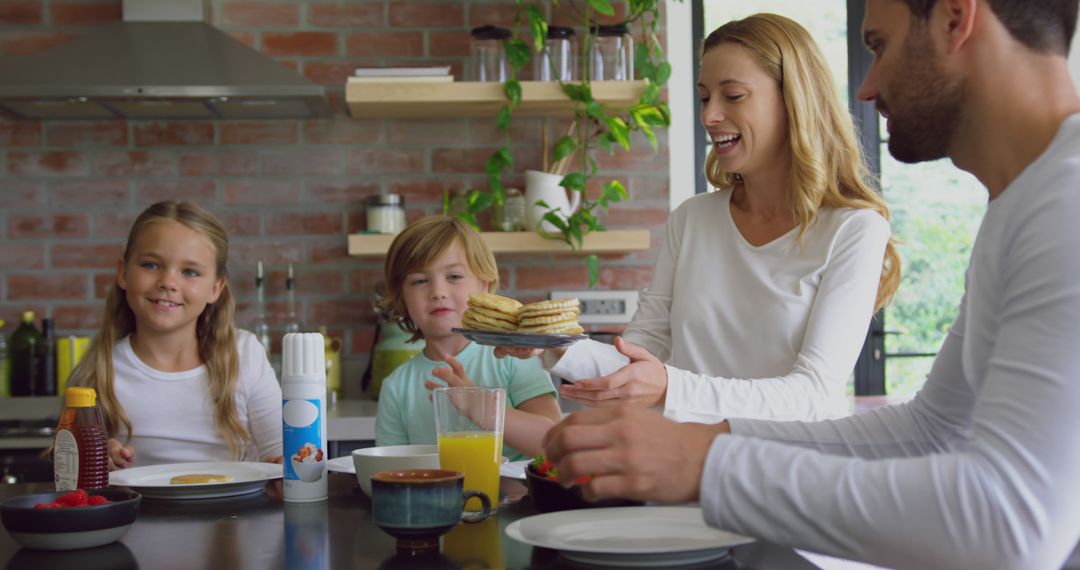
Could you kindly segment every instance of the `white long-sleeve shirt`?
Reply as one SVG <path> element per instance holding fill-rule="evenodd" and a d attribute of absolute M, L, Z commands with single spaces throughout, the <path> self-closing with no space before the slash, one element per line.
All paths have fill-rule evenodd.
<path fill-rule="evenodd" d="M 731 424 L 733 436 L 716 437 L 707 459 L 699 491 L 709 525 L 827 554 L 904 568 L 1058 568 L 1080 538 L 1080 300 L 1080 115 L 1074 115 L 1063 124 L 1049 148 L 989 204 L 974 247 L 960 310 L 921 392 L 909 403 L 843 419 L 812 424 L 735 420 Z"/>
<path fill-rule="evenodd" d="M 864 341 L 872 313 L 890 229 L 888 222 L 873 210 L 822 208 L 799 242 L 797 228 L 763 246 L 750 245 L 735 226 L 730 209 L 731 189 L 692 197 L 671 214 L 649 286 L 624 337 L 667 363 L 668 383 L 664 407 L 665 416 L 682 421 L 718 421 L 727 417 L 814 420 L 847 414 L 846 385 Z M 550 371 L 571 380 L 611 374 L 628 360 L 608 345 L 587 340 L 571 346 Z"/>
<path fill-rule="evenodd" d="M 150 367 L 139 359 L 132 349 L 129 336 L 114 345 L 113 354 L 116 396 L 132 424 L 132 436 L 128 444 L 136 450 L 134 466 L 200 461 L 235 461 L 215 422 L 215 406 L 209 391 L 209 378 L 205 365 L 181 372 L 163 372 Z M 234 400 L 240 422 L 253 438 L 240 460 L 255 461 L 282 454 L 281 389 L 263 348 L 251 333 L 238 329 L 239 374 Z M 116 437 L 123 443 L 128 435 L 122 424 Z"/>

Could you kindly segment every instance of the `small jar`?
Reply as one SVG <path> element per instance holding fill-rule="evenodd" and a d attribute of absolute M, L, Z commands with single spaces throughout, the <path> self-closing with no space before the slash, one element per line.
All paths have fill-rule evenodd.
<path fill-rule="evenodd" d="M 492 224 L 495 230 L 506 232 L 524 231 L 526 227 L 526 209 L 525 198 L 521 191 L 515 188 L 505 189 L 503 206 L 493 208 L 492 217 Z"/>
<path fill-rule="evenodd" d="M 589 50 L 588 71 L 591 80 L 634 80 L 634 54 L 633 41 L 625 24 L 593 26 L 590 31 L 592 35 L 592 44 Z"/>
<path fill-rule="evenodd" d="M 445 215 L 452 217 L 456 217 L 460 214 L 468 211 L 468 191 L 464 189 L 460 189 L 449 193 Z"/>
<path fill-rule="evenodd" d="M 536 81 L 571 81 L 577 79 L 573 62 L 575 33 L 573 28 L 561 26 L 549 26 L 544 51 L 533 59 L 533 76 Z"/>
<path fill-rule="evenodd" d="M 369 197 L 367 201 L 367 227 L 368 231 L 386 234 L 396 234 L 404 229 L 406 222 L 403 197 L 396 194 L 382 194 Z"/>
<path fill-rule="evenodd" d="M 472 29 L 470 36 L 470 56 L 467 76 L 470 81 L 491 82 L 502 82 L 506 80 L 509 74 L 504 44 L 512 35 L 509 29 L 488 25 Z"/>

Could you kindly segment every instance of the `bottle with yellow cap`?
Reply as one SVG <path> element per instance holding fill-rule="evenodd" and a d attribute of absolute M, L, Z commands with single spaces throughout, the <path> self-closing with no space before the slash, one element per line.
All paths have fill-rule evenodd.
<path fill-rule="evenodd" d="M 86 490 L 104 488 L 109 485 L 109 472 L 108 437 L 100 411 L 96 404 L 96 391 L 92 388 L 70 387 L 65 390 L 65 405 L 61 415 L 54 442 L 54 479 L 57 491 Z"/>

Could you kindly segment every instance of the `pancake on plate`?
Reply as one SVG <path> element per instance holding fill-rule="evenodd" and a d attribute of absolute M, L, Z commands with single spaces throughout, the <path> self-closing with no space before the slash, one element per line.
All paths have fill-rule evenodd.
<path fill-rule="evenodd" d="M 234 481 L 234 477 L 230 475 L 212 474 L 186 474 L 172 477 L 169 482 L 173 485 L 186 485 L 197 484 L 220 483 L 226 483 Z"/>
<path fill-rule="evenodd" d="M 517 332 L 531 334 L 582 334 L 584 330 L 577 321 L 580 311 L 579 301 L 575 298 L 568 299 L 555 299 L 528 304 L 523 306 L 519 312 Z"/>
<path fill-rule="evenodd" d="M 463 316 L 462 323 L 465 328 L 477 330 L 504 332 L 514 332 L 518 325 L 518 312 L 522 306 L 521 303 L 511 298 L 489 293 L 477 293 L 469 296 L 468 307 Z"/>

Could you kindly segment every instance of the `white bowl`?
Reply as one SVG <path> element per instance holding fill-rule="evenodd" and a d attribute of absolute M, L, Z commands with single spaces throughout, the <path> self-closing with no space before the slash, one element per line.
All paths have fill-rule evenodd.
<path fill-rule="evenodd" d="M 376 447 L 357 449 L 352 452 L 352 456 L 358 482 L 363 491 L 370 497 L 371 493 L 371 476 L 375 473 L 381 471 L 411 469 L 438 469 L 440 465 L 437 445 L 405 445 Z"/>
<path fill-rule="evenodd" d="M 294 471 L 301 480 L 307 482 L 313 482 L 320 479 L 325 471 L 325 460 L 307 463 L 293 459 L 291 459 L 292 465 Z"/>

